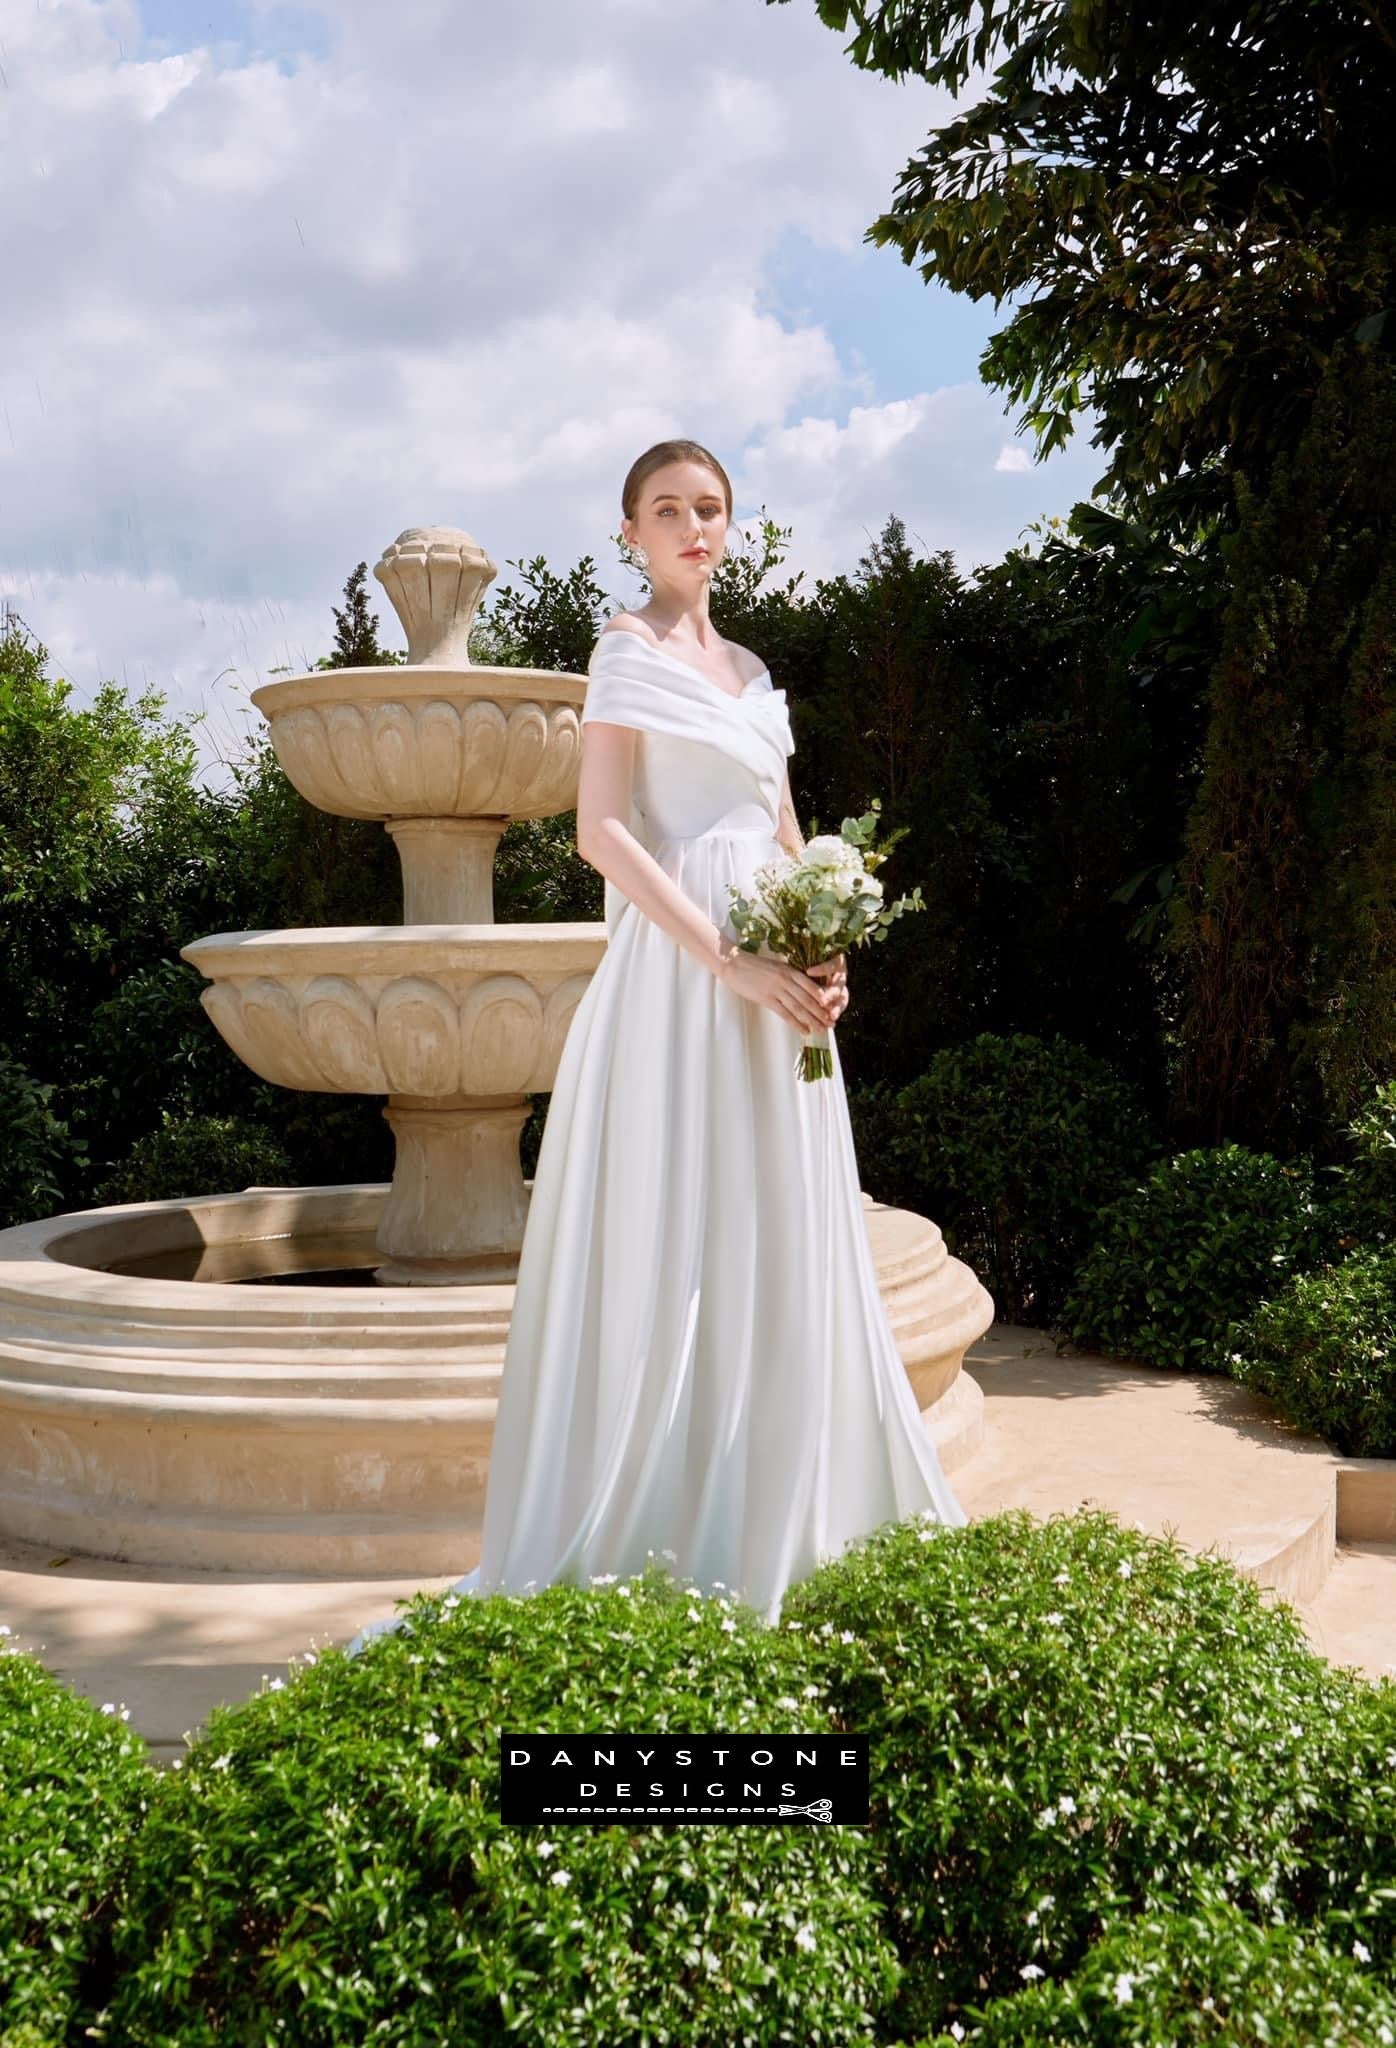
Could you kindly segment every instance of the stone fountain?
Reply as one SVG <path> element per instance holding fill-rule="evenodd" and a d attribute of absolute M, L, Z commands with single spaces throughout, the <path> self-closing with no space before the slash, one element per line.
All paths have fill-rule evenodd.
<path fill-rule="evenodd" d="M 201 1000 L 224 1039 L 266 1081 L 297 1090 L 382 1095 L 397 1149 L 392 1184 L 266 1189 L 71 1213 L 0 1232 L 0 1533 L 146 1564 L 304 1574 L 461 1574 L 478 1556 L 489 1448 L 529 1192 L 518 1150 L 531 1094 L 549 1091 L 574 1010 L 606 948 L 605 923 L 494 924 L 494 850 L 510 820 L 553 816 L 575 808 L 585 677 L 470 663 L 470 623 L 496 565 L 466 532 L 424 527 L 403 532 L 375 566 L 408 636 L 404 666 L 317 671 L 254 691 L 285 773 L 309 802 L 338 815 L 382 821 L 398 847 L 404 882 L 404 925 L 213 934 L 180 950 L 211 981 Z M 982 1398 L 961 1359 L 993 1319 L 992 1300 L 927 1219 L 863 1199 L 879 1284 L 919 1404 L 948 1473 L 972 1455 L 982 1436 Z"/>
<path fill-rule="evenodd" d="M 521 669 L 472 667 L 467 652 L 471 622 L 496 565 L 465 532 L 413 528 L 391 545 L 376 566 L 408 636 L 406 667 L 326 670 L 254 691 L 284 772 L 308 802 L 340 816 L 384 821 L 402 860 L 405 924 L 401 929 L 355 928 L 219 934 L 184 946 L 181 954 L 214 983 L 201 1000 L 227 1043 L 264 1080 L 298 1090 L 383 1094 L 397 1149 L 394 1176 L 377 1232 L 380 1283 L 444 1285 L 513 1280 L 528 1206 L 518 1147 L 531 1093 L 549 1090 L 573 1011 L 606 947 L 604 927 L 561 925 L 496 926 L 492 910 L 495 847 L 510 820 L 553 816 L 576 805 L 582 679 Z"/>

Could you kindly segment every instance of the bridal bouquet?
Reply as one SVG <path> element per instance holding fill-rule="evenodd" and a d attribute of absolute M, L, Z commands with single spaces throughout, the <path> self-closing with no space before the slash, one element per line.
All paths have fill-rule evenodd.
<path fill-rule="evenodd" d="M 853 945 L 885 940 L 887 926 L 904 911 L 925 910 L 918 883 L 911 894 L 884 905 L 882 885 L 873 872 L 910 828 L 903 826 L 876 845 L 872 842 L 881 802 L 874 798 L 871 810 L 859 818 L 844 818 L 840 833 L 812 836 L 799 859 L 788 854 L 756 871 L 754 898 L 747 898 L 732 884 L 730 917 L 744 951 L 756 952 L 762 947 L 802 968 L 824 961 Z M 795 1071 L 806 1082 L 832 1076 L 831 1026 L 803 1034 Z"/>

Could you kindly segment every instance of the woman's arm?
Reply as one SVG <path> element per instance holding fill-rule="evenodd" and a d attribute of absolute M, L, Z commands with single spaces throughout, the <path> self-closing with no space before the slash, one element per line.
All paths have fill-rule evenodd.
<path fill-rule="evenodd" d="M 636 730 L 594 718 L 582 727 L 582 756 L 579 774 L 576 838 L 577 852 L 665 932 L 719 977 L 737 948 L 734 940 L 719 930 L 690 896 L 686 895 L 631 833 L 629 823 Z"/>

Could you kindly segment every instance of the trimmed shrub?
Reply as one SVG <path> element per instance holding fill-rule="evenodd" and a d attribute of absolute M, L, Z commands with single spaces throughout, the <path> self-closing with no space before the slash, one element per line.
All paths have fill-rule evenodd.
<path fill-rule="evenodd" d="M 168 1774 L 137 1844 L 132 1881 L 117 1924 L 109 2041 L 133 2048 L 284 2038 L 301 2048 L 360 2039 L 423 2048 L 516 2038 L 542 2048 L 565 2043 L 872 2043 L 874 2015 L 897 1981 L 896 1950 L 879 1924 L 869 1836 L 857 1829 L 632 1825 L 507 1828 L 498 1819 L 500 1730 L 814 1731 L 830 1726 L 822 1699 L 803 1696 L 801 1644 L 734 1603 L 695 1596 L 655 1566 L 644 1577 L 603 1591 L 554 1586 L 516 1597 L 415 1596 L 403 1625 L 351 1658 L 334 1649 L 309 1662 L 288 1687 L 215 1712 L 182 1769 Z"/>
<path fill-rule="evenodd" d="M 1076 1272 L 1062 1312 L 1073 1340 L 1147 1363 L 1215 1374 L 1227 1371 L 1233 1325 L 1300 1271 L 1320 1265 L 1332 1244 L 1332 1217 L 1314 1196 L 1312 1166 L 1305 1160 L 1288 1163 L 1233 1142 L 1160 1159 L 1145 1180 L 1106 1208 L 1099 1219 L 1096 1240 Z"/>
<path fill-rule="evenodd" d="M 1185 2044 L 1226 2044 L 1226 2048 L 1383 2048 L 1396 2041 L 1396 1999 L 1355 1960 L 1334 1952 L 1315 1931 L 1285 1924 L 1260 1926 L 1220 1898 L 1189 1914 L 1143 1916 L 1121 1926 L 1093 1947 L 1072 1979 L 1036 1984 L 975 2014 L 974 2023 L 927 2039 L 923 2048 L 1185 2048 Z"/>
<path fill-rule="evenodd" d="M 1150 2048 L 1179 2039 L 1169 1996 L 1228 1999 L 1215 2041 L 1309 2045 L 1293 2028 L 1308 2013 L 1363 2014 L 1364 1985 L 1339 1964 L 1389 1958 L 1396 1946 L 1396 1686 L 1370 1686 L 1312 1655 L 1296 1616 L 1215 1554 L 1199 1557 L 1090 1509 L 1042 1523 L 1015 1511 L 950 1531 L 920 1519 L 888 1524 L 788 1592 L 778 1629 L 722 1593 L 707 1598 L 661 1571 L 486 1600 L 424 1592 L 354 1659 L 328 1649 L 240 1705 L 219 1708 L 171 1772 L 148 1772 L 148 1807 L 109 1801 L 106 1784 L 48 1808 L 47 1859 L 30 1874 L 30 1925 L 71 1866 L 92 1876 L 95 1813 L 109 1875 L 68 1958 L 86 1989 L 66 2039 L 148 2048 L 285 2039 L 301 2048 L 370 2039 L 401 2048 L 482 2041 L 720 2048 L 901 2041 L 993 2023 L 1022 2048 L 1051 2042 L 1029 2019 L 1098 2012 L 1121 1972 L 1132 1974 Z M 498 1819 L 498 1736 L 502 1730 L 857 1731 L 870 1745 L 869 1829 L 616 1825 L 505 1827 Z M 6 1770 L 69 1790 L 73 1744 L 65 1717 L 45 1713 Z"/>
<path fill-rule="evenodd" d="M 900 1124 L 890 1164 L 899 1199 L 938 1222 L 952 1251 L 970 1265 L 993 1295 L 1000 1320 L 1051 1322 L 1059 1314 L 1069 1274 L 1094 1240 L 1099 1211 L 1141 1173 L 1161 1148 L 1135 1091 L 1111 1066 L 1067 1039 L 983 1033 L 968 1043 L 947 1048 L 896 1098 Z"/>
<path fill-rule="evenodd" d="M 1314 1656 L 1292 1609 L 1272 1605 L 1226 1560 L 1126 1529 L 1101 1510 L 1035 1523 L 1019 1510 L 948 1532 L 912 1522 L 892 1525 L 791 1592 L 782 1619 L 802 1623 L 812 1673 L 843 1726 L 868 1734 L 881 1889 L 906 1973 L 886 2020 L 900 2039 L 943 2025 L 969 2008 L 1022 1989 L 1027 1965 L 1064 1979 L 1119 1919 L 1147 1911 L 1187 1911 L 1220 1888 L 1258 1919 L 1306 1861 L 1296 1842 L 1320 1793 L 1333 1804 L 1315 1838 L 1332 1857 L 1336 1816 L 1360 1797 L 1324 1761 L 1358 1685 Z M 1356 1743 L 1342 1744 L 1342 1771 L 1388 1775 L 1379 1755 L 1362 1764 Z M 1308 1877 L 1316 1903 L 1328 1879 Z M 1356 1842 L 1342 1860 L 1361 1862 Z"/>
<path fill-rule="evenodd" d="M 1377 1248 L 1396 1245 L 1396 1079 L 1377 1086 L 1365 1107 L 1349 1124 L 1346 1132 L 1354 1150 L 1351 1162 L 1326 1170 L 1336 1178 L 1336 1187 L 1329 1197 L 1342 1250 L 1363 1246 Z"/>
<path fill-rule="evenodd" d="M 277 1136 L 261 1124 L 243 1118 L 200 1115 L 172 1115 L 165 1110 L 160 1127 L 137 1141 L 121 1164 L 93 1193 L 93 1206 L 149 1201 L 185 1199 L 239 1190 L 251 1185 L 295 1185 L 288 1153 Z"/>
<path fill-rule="evenodd" d="M 86 1993 L 103 1970 L 102 1937 L 95 1930 L 109 1910 L 154 1783 L 144 1742 L 120 1718 L 97 1707 L 49 1674 L 34 1656 L 0 1644 L 0 1785 L 4 1790 L 4 1825 L 0 1832 L 0 2039 L 39 2048 L 66 2041 L 77 2018 L 87 2011 Z"/>
<path fill-rule="evenodd" d="M 1339 1264 L 1295 1276 L 1281 1293 L 1259 1305 L 1236 1329 L 1227 1363 L 1234 1379 L 1271 1399 L 1288 1420 L 1323 1437 L 1346 1456 L 1396 1458 L 1396 1249 L 1356 1253 Z"/>

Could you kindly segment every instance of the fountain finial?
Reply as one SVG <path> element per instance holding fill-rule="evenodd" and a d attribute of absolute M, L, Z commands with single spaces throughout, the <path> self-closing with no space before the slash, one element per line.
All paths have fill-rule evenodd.
<path fill-rule="evenodd" d="M 386 590 L 407 635 L 407 663 L 462 669 L 472 667 L 467 646 L 474 617 L 486 585 L 498 574 L 496 564 L 467 531 L 450 527 L 428 526 L 407 528 L 386 549 L 372 572 Z"/>

